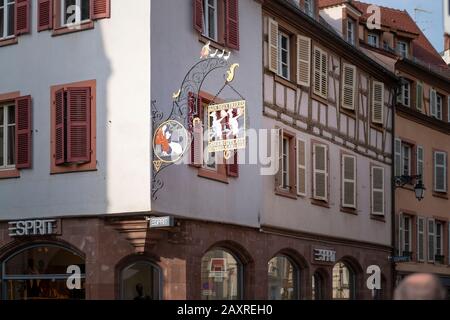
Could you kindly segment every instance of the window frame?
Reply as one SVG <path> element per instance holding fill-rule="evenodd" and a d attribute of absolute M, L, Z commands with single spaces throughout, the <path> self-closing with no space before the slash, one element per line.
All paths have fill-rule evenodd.
<path fill-rule="evenodd" d="M 82 10 L 82 1 L 84 0 L 75 0 L 75 6 L 78 6 L 80 9 L 80 21 L 76 21 L 73 23 L 69 23 L 66 21 L 67 8 L 66 10 L 67 5 L 66 1 L 69 1 L 67 0 L 59 0 L 61 1 L 60 8 L 60 22 L 59 27 L 64 28 L 72 28 L 84 24 L 88 23 L 92 21 L 91 4 L 91 0 L 88 1 L 89 11 L 89 18 L 87 19 L 82 20 L 81 18 Z"/>
<path fill-rule="evenodd" d="M 399 95 L 399 99 L 398 99 L 401 104 L 406 107 L 410 107 L 411 103 L 411 84 L 408 79 L 407 81 L 401 88 L 401 95 Z"/>
<path fill-rule="evenodd" d="M 4 3 L 2 7 L 0 4 L 0 8 L 2 8 L 4 17 L 3 18 L 3 33 L 0 37 L 0 41 L 4 41 L 6 40 L 13 39 L 16 37 L 14 28 L 15 22 L 16 24 L 15 17 L 15 8 L 17 5 L 17 0 L 4 0 Z M 9 6 L 13 6 L 13 15 L 12 13 L 13 21 L 12 28 L 11 32 L 13 32 L 9 35 L 8 36 L 9 19 L 8 10 L 10 10 Z"/>
<path fill-rule="evenodd" d="M 428 242 L 427 249 L 427 261 L 433 263 L 434 263 L 435 259 L 435 236 L 436 232 L 435 227 L 435 220 L 432 218 L 428 218 L 427 221 L 427 244 Z M 433 232 L 430 232 L 430 226 L 433 226 Z M 430 248 L 431 244 L 434 247 Z"/>
<path fill-rule="evenodd" d="M 290 35 L 285 32 L 278 30 L 278 70 L 277 74 L 284 79 L 290 81 L 291 75 L 291 64 L 290 57 L 291 59 L 291 54 Z M 287 49 L 282 47 L 283 40 L 284 37 L 286 40 Z M 287 61 L 285 63 L 282 58 L 283 56 L 283 52 L 286 52 Z M 283 73 L 283 67 L 286 67 L 287 71 L 286 77 Z"/>
<path fill-rule="evenodd" d="M 425 218 L 423 217 L 417 217 L 417 261 L 420 262 L 424 262 L 426 258 L 426 231 L 427 223 Z M 420 225 L 421 221 L 423 228 L 421 232 Z M 422 242 L 421 240 L 422 237 Z"/>
<path fill-rule="evenodd" d="M 410 144 L 403 142 L 402 141 L 401 148 L 401 165 L 402 163 L 401 170 L 401 175 L 404 176 L 410 176 L 412 172 L 412 152 L 413 146 L 410 145 Z M 407 166 L 408 164 L 407 172 L 403 171 L 405 170 L 405 160 L 409 161 L 408 162 Z M 405 148 L 407 148 L 408 152 L 408 157 L 409 158 L 405 159 Z"/>
<path fill-rule="evenodd" d="M 439 120 L 442 120 L 443 118 L 443 107 L 444 97 L 437 92 L 436 93 L 436 113 L 435 118 Z"/>
<path fill-rule="evenodd" d="M 403 231 L 402 238 L 401 248 L 402 250 L 401 256 L 402 254 L 403 256 L 406 251 L 408 253 L 413 252 L 412 241 L 412 223 L 413 217 L 407 214 L 403 214 L 401 215 L 402 223 L 402 233 Z M 408 246 L 408 250 L 406 250 L 406 246 Z"/>
<path fill-rule="evenodd" d="M 312 18 L 315 18 L 315 5 L 314 1 L 316 0 L 304 0 L 304 11 L 306 14 Z M 307 3 L 308 5 L 308 10 L 307 7 Z"/>
<path fill-rule="evenodd" d="M 444 229 L 444 223 L 443 223 L 440 221 L 436 220 L 435 223 L 435 243 L 434 247 L 435 251 L 435 256 L 438 255 L 444 255 L 444 238 L 445 234 Z M 440 234 L 438 236 L 438 230 L 440 230 Z M 439 253 L 438 250 L 438 242 L 439 244 Z M 438 240 L 439 237 L 439 242 Z"/>
<path fill-rule="evenodd" d="M 281 160 L 282 166 L 282 177 L 281 188 L 286 191 L 290 191 L 290 169 L 291 169 L 289 164 L 290 158 L 290 138 L 284 135 L 282 138 L 282 162 Z"/>
<path fill-rule="evenodd" d="M 408 58 L 409 54 L 409 44 L 407 41 L 401 40 L 397 40 L 397 50 L 399 55 L 404 58 Z M 403 45 L 403 49 L 402 47 Z"/>
<path fill-rule="evenodd" d="M 371 164 L 370 169 L 370 199 L 371 215 L 377 217 L 385 217 L 386 215 L 386 206 L 384 205 L 385 195 L 385 186 L 386 180 L 385 173 L 386 175 L 385 168 L 379 165 Z M 374 193 L 377 192 L 381 192 L 383 196 L 383 212 L 375 212 L 374 209 L 374 199 L 375 201 Z M 381 170 L 383 179 L 382 185 L 382 189 L 376 188 L 374 188 L 374 171 L 376 170 Z"/>
<path fill-rule="evenodd" d="M 0 163 L 0 171 L 10 171 L 16 169 L 15 149 L 16 145 L 15 136 L 15 130 L 17 130 L 16 123 L 17 119 L 14 119 L 14 123 L 10 124 L 9 121 L 9 117 L 8 110 L 13 107 L 13 112 L 15 116 L 15 108 L 16 108 L 15 104 L 12 100 L 11 102 L 6 102 L 0 103 L 0 112 L 3 112 L 3 124 L 0 124 L 0 127 L 3 131 L 3 144 L 4 145 L 0 146 L 3 150 L 3 163 Z M 9 137 L 9 130 L 10 126 L 14 128 L 13 132 L 14 136 L 14 143 L 12 156 L 13 162 L 12 164 L 8 164 L 8 157 Z"/>
<path fill-rule="evenodd" d="M 203 23 L 204 25 L 202 35 L 209 39 L 213 40 L 214 42 L 218 42 L 219 40 L 219 33 L 218 29 L 219 25 L 219 5 L 218 0 L 211 0 L 215 3 L 212 7 L 209 3 L 210 0 L 203 0 Z M 209 10 L 211 7 L 214 11 L 214 33 L 213 37 L 211 37 L 209 27 Z"/>
<path fill-rule="evenodd" d="M 434 179 L 433 184 L 433 191 L 439 193 L 447 193 L 448 191 L 448 180 L 447 182 L 448 176 L 448 156 L 447 152 L 442 151 L 438 150 L 433 150 L 433 175 Z M 443 179 L 444 183 L 444 189 L 438 189 L 436 183 L 437 185 L 437 168 L 442 166 L 444 175 Z M 442 165 L 437 165 L 437 155 L 439 154 L 444 156 L 444 164 Z"/>
<path fill-rule="evenodd" d="M 356 35 L 355 29 L 356 31 L 356 21 L 353 19 L 349 17 L 347 17 L 346 28 L 346 36 L 347 42 L 354 46 L 356 44 L 355 33 Z"/>
<path fill-rule="evenodd" d="M 373 47 L 379 48 L 379 42 L 380 38 L 378 34 L 374 33 L 368 33 L 367 37 L 367 41 L 368 45 L 372 46 Z M 371 43 L 370 38 L 371 40 L 371 38 L 376 40 L 375 43 Z"/>

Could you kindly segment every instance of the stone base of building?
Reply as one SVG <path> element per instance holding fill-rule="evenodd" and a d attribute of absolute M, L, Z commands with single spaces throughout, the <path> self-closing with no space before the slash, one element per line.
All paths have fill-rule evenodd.
<path fill-rule="evenodd" d="M 7 222 L 0 222 L 0 265 L 6 266 L 1 270 L 1 299 L 62 298 L 99 299 L 217 299 L 221 297 L 251 299 L 287 298 L 304 299 L 320 298 L 325 299 L 338 298 L 373 299 L 376 292 L 377 298 L 391 299 L 392 272 L 388 257 L 390 253 L 389 247 L 267 228 L 258 229 L 217 223 L 182 219 L 175 219 L 176 226 L 166 230 L 149 228 L 145 215 L 76 218 L 65 218 L 57 221 L 52 234 L 40 234 L 39 230 L 27 235 L 10 236 L 12 225 Z M 382 290 L 370 291 L 367 286 L 367 268 L 373 265 L 380 266 Z M 339 265 L 341 269 L 333 277 L 333 268 Z M 72 292 L 63 286 L 70 285 Z"/>

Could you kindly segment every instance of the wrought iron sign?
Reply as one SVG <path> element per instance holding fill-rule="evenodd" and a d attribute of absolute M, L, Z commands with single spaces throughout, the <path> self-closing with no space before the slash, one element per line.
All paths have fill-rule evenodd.
<path fill-rule="evenodd" d="M 157 200 L 157 192 L 163 188 L 164 182 L 158 175 L 165 169 L 181 160 L 190 148 L 193 134 L 199 131 L 203 132 L 202 119 L 193 116 L 189 105 L 196 104 L 202 87 L 207 77 L 213 72 L 222 69 L 226 70 L 223 85 L 214 97 L 208 107 L 208 133 L 208 152 L 216 152 L 223 151 L 225 160 L 229 158 L 232 150 L 245 148 L 246 142 L 245 137 L 246 103 L 244 98 L 231 84 L 234 79 L 239 63 L 229 64 L 231 53 L 217 50 L 213 53 L 208 43 L 201 49 L 201 59 L 187 73 L 179 90 L 172 95 L 172 106 L 167 116 L 157 108 L 156 101 L 152 101 L 152 117 L 153 139 L 152 145 L 153 149 L 152 156 L 153 169 L 152 174 L 152 198 Z M 215 101 L 225 88 L 229 88 L 239 96 L 239 100 L 219 104 Z"/>

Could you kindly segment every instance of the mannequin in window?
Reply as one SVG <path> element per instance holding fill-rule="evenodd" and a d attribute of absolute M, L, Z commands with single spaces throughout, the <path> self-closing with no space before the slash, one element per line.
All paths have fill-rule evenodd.
<path fill-rule="evenodd" d="M 136 286 L 136 291 L 138 295 L 133 299 L 136 300 L 151 300 L 150 296 L 144 295 L 144 289 L 142 284 L 140 283 L 139 282 Z"/>

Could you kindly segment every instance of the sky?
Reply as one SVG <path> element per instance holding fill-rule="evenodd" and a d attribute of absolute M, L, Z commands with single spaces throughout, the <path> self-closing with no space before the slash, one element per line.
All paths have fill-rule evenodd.
<path fill-rule="evenodd" d="M 444 36 L 443 13 L 443 0 L 360 0 L 363 2 L 370 3 L 402 10 L 407 10 L 410 15 L 416 22 L 438 52 L 442 52 L 444 45 L 443 34 Z M 422 12 L 415 13 L 416 8 L 427 11 L 432 13 Z"/>

